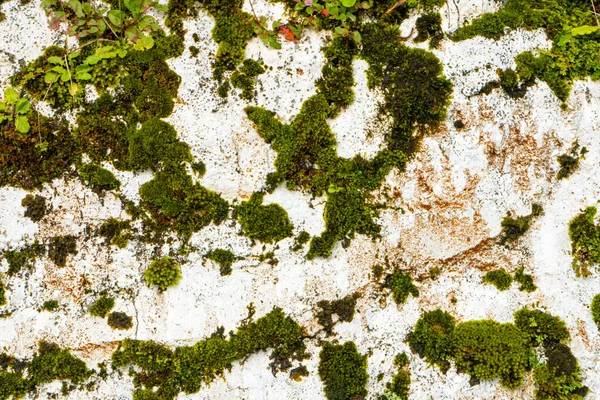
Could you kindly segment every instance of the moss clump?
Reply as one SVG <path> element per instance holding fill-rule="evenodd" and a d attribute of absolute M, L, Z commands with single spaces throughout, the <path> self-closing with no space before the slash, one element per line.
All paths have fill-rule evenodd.
<path fill-rule="evenodd" d="M 144 278 L 148 285 L 155 285 L 159 287 L 160 291 L 164 291 L 169 287 L 175 286 L 181 278 L 181 270 L 179 265 L 176 261 L 169 257 L 163 257 L 163 258 L 152 261 L 150 265 L 144 273 Z"/>
<path fill-rule="evenodd" d="M 298 251 L 303 248 L 304 245 L 309 242 L 311 237 L 309 233 L 305 231 L 303 231 L 298 234 L 294 241 L 294 246 L 290 249 L 295 252 Z"/>
<path fill-rule="evenodd" d="M 21 204 L 26 209 L 23 216 L 30 218 L 33 222 L 37 222 L 41 221 L 48 212 L 46 204 L 46 198 L 39 195 L 34 195 L 28 194 L 22 199 Z"/>
<path fill-rule="evenodd" d="M 0 306 L 3 306 L 7 304 L 6 295 L 6 288 L 1 279 L 0 282 Z"/>
<path fill-rule="evenodd" d="M 405 303 L 408 298 L 409 294 L 412 294 L 414 298 L 419 296 L 419 291 L 417 287 L 413 284 L 413 280 L 411 276 L 403 271 L 399 269 L 395 269 L 391 275 L 386 278 L 385 286 L 391 288 L 394 301 L 399 305 Z"/>
<path fill-rule="evenodd" d="M 533 204 L 531 214 L 524 216 L 519 216 L 515 218 L 512 218 L 510 213 L 502 220 L 501 224 L 502 228 L 500 243 L 513 242 L 525 234 L 529 229 L 533 219 L 543 214 L 543 210 L 540 204 Z"/>
<path fill-rule="evenodd" d="M 573 174 L 579 167 L 581 158 L 584 158 L 588 148 L 584 147 L 580 148 L 577 140 L 572 146 L 569 151 L 561 155 L 557 159 L 558 163 L 560 164 L 560 168 L 557 174 L 557 179 L 563 179 L 567 178 Z"/>
<path fill-rule="evenodd" d="M 240 95 L 242 99 L 250 101 L 255 97 L 256 93 L 255 89 L 256 81 L 256 77 L 266 72 L 262 64 L 252 59 L 246 59 L 240 67 L 231 75 L 230 80 L 232 86 L 242 91 Z"/>
<path fill-rule="evenodd" d="M 462 40 L 478 36 L 482 36 L 493 39 L 498 39 L 504 34 L 506 26 L 512 29 L 522 28 L 531 30 L 541 28 L 545 30 L 553 45 L 549 51 L 542 51 L 537 57 L 531 52 L 520 53 L 516 58 L 518 79 L 526 84 L 533 82 L 537 78 L 547 83 L 559 99 L 564 101 L 568 98 L 573 80 L 589 78 L 593 80 L 600 79 L 600 61 L 597 56 L 600 46 L 600 31 L 583 34 L 576 31 L 578 27 L 596 25 L 592 14 L 593 8 L 591 3 L 583 2 L 571 2 L 564 0 L 546 0 L 535 2 L 528 0 L 508 0 L 500 11 L 493 13 L 486 13 L 460 29 L 453 36 L 454 40 Z"/>
<path fill-rule="evenodd" d="M 323 382 L 325 395 L 328 400 L 345 400 L 354 399 L 358 400 L 366 398 L 367 393 L 366 385 L 368 380 L 367 367 L 367 356 L 359 353 L 354 342 L 347 342 L 341 345 L 325 342 L 319 356 L 320 359 L 318 369 L 319 376 Z"/>
<path fill-rule="evenodd" d="M 242 226 L 244 235 L 254 240 L 258 240 L 264 243 L 270 243 L 277 242 L 292 235 L 293 226 L 289 220 L 287 212 L 280 206 L 276 204 L 262 205 L 264 196 L 264 193 L 254 193 L 248 201 L 242 203 L 236 207 L 237 214 L 237 218 Z"/>
<path fill-rule="evenodd" d="M 513 279 L 510 275 L 505 269 L 502 268 L 497 270 L 487 272 L 482 279 L 483 282 L 489 284 L 493 284 L 498 290 L 503 291 L 509 289 L 512 283 Z"/>
<path fill-rule="evenodd" d="M 532 355 L 527 336 L 513 324 L 503 324 L 493 321 L 484 321 L 469 321 L 458 324 L 454 332 L 456 351 L 454 360 L 458 371 L 467 373 L 478 380 L 488 380 L 499 377 L 501 385 L 513 389 L 522 385 L 523 376 L 529 365 L 529 360 Z"/>
<path fill-rule="evenodd" d="M 534 82 L 528 81 L 524 82 L 520 82 L 520 78 L 516 71 L 510 69 L 505 70 L 498 70 L 497 73 L 499 77 L 499 82 L 500 86 L 509 97 L 516 98 L 521 98 L 525 96 L 527 89 Z"/>
<path fill-rule="evenodd" d="M 90 307 L 88 311 L 93 316 L 103 318 L 113 309 L 114 305 L 114 298 L 110 298 L 105 296 L 102 296 L 96 300 Z"/>
<path fill-rule="evenodd" d="M 113 218 L 110 218 L 104 222 L 98 230 L 98 234 L 106 238 L 107 243 L 114 245 L 120 248 L 125 248 L 130 240 L 133 236 L 131 232 L 131 221 L 124 221 Z"/>
<path fill-rule="evenodd" d="M 455 319 L 452 315 L 437 308 L 436 310 L 425 312 L 417 322 L 414 329 L 407 337 L 407 341 L 412 352 L 417 354 L 430 364 L 439 366 L 444 373 L 450 368 L 450 364 L 449 360 L 454 357 L 456 350 L 456 346 L 454 342 Z"/>
<path fill-rule="evenodd" d="M 154 342 L 125 339 L 118 350 L 113 355 L 113 364 L 117 367 L 133 365 L 139 368 L 138 372 L 134 372 L 134 384 L 136 388 L 133 399 L 156 399 L 169 400 L 174 399 L 181 391 L 190 394 L 198 392 L 204 384 L 208 384 L 219 376 L 223 376 L 225 369 L 230 367 L 234 361 L 243 359 L 259 351 L 273 349 L 273 357 L 277 360 L 292 358 L 301 359 L 306 358 L 304 345 L 302 341 L 302 328 L 279 309 L 275 308 L 270 313 L 255 321 L 244 324 L 235 332 L 230 332 L 227 339 L 221 330 L 204 340 L 199 341 L 195 345 L 179 347 L 173 350 Z"/>
<path fill-rule="evenodd" d="M 596 324 L 599 330 L 600 330 L 600 294 L 596 294 L 593 299 L 590 307 L 593 319 L 593 320 Z"/>
<path fill-rule="evenodd" d="M 92 371 L 88 370 L 84 362 L 70 354 L 68 350 L 62 349 L 55 344 L 42 341 L 39 344 L 39 349 L 38 353 L 31 361 L 28 366 L 29 382 L 35 386 L 51 382 L 57 379 L 64 380 L 69 380 L 75 384 L 83 382 L 91 375 Z"/>
<path fill-rule="evenodd" d="M 303 377 L 307 377 L 309 376 L 309 372 L 307 367 L 302 365 L 300 366 L 291 370 L 289 375 L 290 379 L 292 379 L 297 382 L 301 382 Z"/>
<path fill-rule="evenodd" d="M 418 43 L 431 39 L 429 43 L 429 48 L 437 48 L 443 38 L 442 23 L 441 15 L 437 12 L 432 12 L 420 16 L 416 21 L 416 27 L 418 34 L 415 38 L 414 41 Z"/>
<path fill-rule="evenodd" d="M 318 322 L 322 325 L 324 330 L 328 336 L 332 334 L 334 325 L 333 318 L 334 313 L 338 318 L 337 322 L 351 322 L 353 319 L 357 300 L 360 298 L 360 294 L 356 293 L 348 295 L 341 299 L 332 301 L 324 300 L 318 302 L 317 305 L 320 309 L 315 315 Z"/>
<path fill-rule="evenodd" d="M 8 275 L 13 275 L 18 273 L 24 269 L 31 270 L 33 267 L 33 263 L 37 257 L 43 256 L 45 254 L 46 250 L 45 246 L 35 241 L 33 244 L 25 246 L 23 249 L 18 251 L 14 250 L 5 250 L 3 253 L 4 258 L 7 260 L 9 267 L 7 271 Z"/>
<path fill-rule="evenodd" d="M 188 145 L 178 140 L 176 131 L 172 125 L 157 118 L 153 118 L 143 123 L 140 129 L 131 136 L 129 143 L 129 165 L 132 169 L 137 170 L 151 169 L 155 170 L 162 164 L 177 166 L 186 161 L 191 163 L 192 159 L 190 150 Z"/>
<path fill-rule="evenodd" d="M 139 191 L 143 206 L 148 209 L 156 222 L 165 227 L 171 227 L 184 237 L 189 237 L 192 233 L 201 229 L 212 222 L 219 224 L 228 216 L 228 204 L 216 193 L 205 188 L 192 180 L 182 167 L 177 167 L 172 169 L 167 168 L 156 173 L 152 180 L 142 185 Z"/>
<path fill-rule="evenodd" d="M 52 238 L 48 247 L 48 256 L 56 265 L 60 267 L 65 267 L 68 255 L 77 255 L 77 248 L 76 237 L 72 235 L 68 235 L 66 236 L 56 236 Z"/>
<path fill-rule="evenodd" d="M 208 259 L 212 260 L 218 264 L 220 268 L 220 274 L 223 276 L 230 275 L 232 271 L 232 265 L 236 258 L 234 254 L 231 251 L 223 249 L 215 249 L 205 255 Z"/>
<path fill-rule="evenodd" d="M 572 219 L 569 224 L 569 235 L 571 240 L 571 244 L 573 261 L 573 267 L 578 275 L 589 276 L 591 273 L 589 269 L 592 265 L 600 263 L 600 227 L 593 222 L 597 212 L 596 207 L 587 207 L 583 213 L 579 214 Z"/>
<path fill-rule="evenodd" d="M 192 58 L 193 56 L 193 58 L 197 57 L 200 51 L 198 47 L 194 46 L 189 46 L 189 50 Z"/>
<path fill-rule="evenodd" d="M 387 399 L 394 400 L 408 400 L 408 396 L 410 388 L 411 378 L 409 367 L 409 361 L 408 356 L 404 353 L 399 353 L 394 360 L 394 365 L 400 368 L 398 372 L 393 376 L 392 381 L 387 383 L 386 386 L 387 392 L 378 400 L 383 400 Z M 395 397 L 390 398 L 392 394 Z"/>
<path fill-rule="evenodd" d="M 392 131 L 388 136 L 388 149 L 401 150 L 410 155 L 414 153 L 422 136 L 426 131 L 437 128 L 445 119 L 452 91 L 451 82 L 443 76 L 442 65 L 434 54 L 420 49 L 409 48 L 397 40 L 400 35 L 398 26 L 369 23 L 362 27 L 363 45 L 362 56 L 370 65 L 367 75 L 369 88 L 378 87 L 383 91 L 384 97 L 383 111 L 393 119 Z"/>
<path fill-rule="evenodd" d="M 133 327 L 132 317 L 122 312 L 111 312 L 108 316 L 107 323 L 112 329 L 119 330 L 127 330 Z"/>
<path fill-rule="evenodd" d="M 533 377 L 536 387 L 535 394 L 537 400 L 566 399 L 583 399 L 590 389 L 582 384 L 581 372 L 577 360 L 573 355 L 569 347 L 561 343 L 553 342 L 545 344 L 545 354 L 547 361 L 534 369 Z"/>
<path fill-rule="evenodd" d="M 521 291 L 531 292 L 536 291 L 537 287 L 534 283 L 533 276 L 529 274 L 524 274 L 524 268 L 522 267 L 516 271 L 514 276 L 514 280 L 520 284 L 519 289 Z"/>
<path fill-rule="evenodd" d="M 28 391 L 28 387 L 27 380 L 22 377 L 21 374 L 13 372 L 8 372 L 0 371 L 0 399 L 5 400 L 10 399 L 12 395 L 12 397 L 16 399 L 22 398 Z M 2 15 L 0 12 L 0 23 Z"/>
<path fill-rule="evenodd" d="M 59 307 L 59 304 L 57 300 L 48 300 L 44 302 L 41 308 L 46 311 L 52 312 L 56 311 Z"/>
<path fill-rule="evenodd" d="M 527 308 L 523 308 L 514 313 L 515 324 L 528 338 L 532 346 L 537 346 L 547 341 L 563 342 L 569 340 L 570 336 L 565 323 L 559 318 L 539 310 L 531 310 Z"/>
<path fill-rule="evenodd" d="M 93 190 L 97 194 L 102 196 L 104 192 L 111 190 L 117 190 L 120 188 L 121 184 L 112 172 L 94 164 L 84 164 L 78 168 L 78 172 L 87 187 Z"/>

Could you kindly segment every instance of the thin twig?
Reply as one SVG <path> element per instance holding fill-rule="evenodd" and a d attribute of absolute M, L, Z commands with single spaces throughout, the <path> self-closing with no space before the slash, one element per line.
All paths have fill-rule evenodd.
<path fill-rule="evenodd" d="M 592 7 L 593 9 L 593 13 L 595 17 L 597 25 L 600 27 L 600 22 L 598 18 L 598 14 L 599 15 L 596 11 L 595 4 L 594 5 L 594 0 L 591 0 Z"/>
<path fill-rule="evenodd" d="M 406 2 L 406 0 L 400 0 L 390 8 L 384 13 L 384 15 L 388 15 L 389 14 L 398 7 Z"/>
<path fill-rule="evenodd" d="M 249 1 L 251 8 L 252 12 L 257 23 L 262 29 L 268 32 L 269 30 L 264 27 L 257 16 L 254 9 L 252 0 L 249 0 Z"/>

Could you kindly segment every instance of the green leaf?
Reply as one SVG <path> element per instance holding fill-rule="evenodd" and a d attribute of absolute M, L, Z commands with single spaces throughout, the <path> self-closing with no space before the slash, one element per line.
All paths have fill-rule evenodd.
<path fill-rule="evenodd" d="M 4 94 L 4 98 L 6 103 L 10 105 L 14 105 L 17 101 L 19 97 L 18 92 L 14 89 L 10 87 L 9 87 L 5 89 Z"/>
<path fill-rule="evenodd" d="M 73 52 L 68 55 L 68 59 L 71 60 L 79 56 L 80 54 L 80 52 Z"/>
<path fill-rule="evenodd" d="M 268 42 L 271 47 L 278 50 L 282 47 L 280 43 L 277 41 L 277 37 L 275 36 L 269 36 Z"/>
<path fill-rule="evenodd" d="M 7 109 L 7 104 L 2 101 L 0 101 L 0 112 L 6 111 Z"/>
<path fill-rule="evenodd" d="M 117 54 L 120 58 L 124 58 L 127 54 L 127 50 L 123 49 L 119 49 L 117 50 Z"/>
<path fill-rule="evenodd" d="M 6 115 L 0 114 L 0 123 L 2 123 L 3 122 L 11 119 L 10 115 Z"/>
<path fill-rule="evenodd" d="M 154 42 L 153 38 L 149 36 L 145 36 L 138 39 L 134 45 L 134 49 L 137 50 L 146 50 L 150 49 L 154 46 Z"/>
<path fill-rule="evenodd" d="M 61 76 L 61 80 L 64 82 L 66 82 L 70 80 L 71 76 L 68 71 L 65 70 L 62 74 Z"/>
<path fill-rule="evenodd" d="M 154 8 L 159 11 L 166 12 L 168 12 L 168 7 L 165 3 L 165 5 L 160 4 L 156 2 L 153 4 L 153 8 Z"/>
<path fill-rule="evenodd" d="M 356 0 L 341 0 L 342 5 L 349 8 L 354 6 L 356 2 Z"/>
<path fill-rule="evenodd" d="M 93 65 L 97 64 L 100 60 L 101 62 L 101 57 L 98 57 L 100 56 L 94 54 L 87 57 L 85 61 L 84 61 L 86 64 Z"/>
<path fill-rule="evenodd" d="M 79 80 L 91 80 L 93 76 L 86 72 L 78 72 L 76 76 L 76 79 Z"/>
<path fill-rule="evenodd" d="M 47 72 L 44 78 L 45 83 L 49 84 L 54 83 L 58 75 L 54 72 Z"/>
<path fill-rule="evenodd" d="M 596 26 L 592 26 L 587 25 L 578 27 L 572 29 L 571 34 L 574 36 L 586 35 L 597 31 L 600 29 L 600 27 Z"/>
<path fill-rule="evenodd" d="M 85 16 L 85 14 L 83 10 L 83 5 L 77 0 L 69 0 L 69 5 L 71 9 L 75 12 L 77 16 L 81 18 Z"/>
<path fill-rule="evenodd" d="M 22 116 L 17 116 L 15 119 L 15 125 L 17 130 L 22 133 L 27 133 L 30 129 L 30 125 L 26 116 L 20 115 Z"/>
<path fill-rule="evenodd" d="M 110 22 L 117 27 L 121 27 L 125 18 L 125 14 L 121 11 L 117 10 L 110 10 L 107 15 Z"/>
<path fill-rule="evenodd" d="M 60 57 L 56 56 L 52 56 L 48 58 L 48 62 L 52 64 L 56 64 L 63 65 L 65 64 L 64 60 Z"/>
<path fill-rule="evenodd" d="M 25 114 L 29 111 L 30 107 L 30 103 L 26 98 L 22 98 L 17 101 L 17 102 L 15 106 L 15 109 L 17 113 L 21 114 Z"/>
<path fill-rule="evenodd" d="M 82 64 L 76 67 L 76 72 L 78 73 L 83 72 L 87 72 L 93 68 L 89 65 L 85 64 Z"/>
<path fill-rule="evenodd" d="M 362 38 L 360 33 L 358 31 L 354 31 L 352 34 L 352 36 L 353 40 L 357 43 L 361 43 L 362 42 Z"/>
<path fill-rule="evenodd" d="M 51 68 L 50 72 L 51 71 L 57 72 L 58 74 L 62 74 L 66 72 L 66 69 L 60 66 L 56 66 L 52 68 Z"/>
<path fill-rule="evenodd" d="M 69 93 L 72 95 L 70 96 L 75 96 L 78 90 L 78 85 L 74 83 L 72 84 L 71 84 L 69 88 Z"/>

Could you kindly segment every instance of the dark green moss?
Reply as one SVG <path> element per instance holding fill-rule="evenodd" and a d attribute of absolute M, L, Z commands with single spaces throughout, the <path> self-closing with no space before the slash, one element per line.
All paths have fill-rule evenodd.
<path fill-rule="evenodd" d="M 110 298 L 105 296 L 101 296 L 91 305 L 89 309 L 89 313 L 93 316 L 103 318 L 113 309 L 114 305 L 114 298 Z"/>
<path fill-rule="evenodd" d="M 331 301 L 325 300 L 320 301 L 316 304 L 320 309 L 315 315 L 318 322 L 322 325 L 324 330 L 328 336 L 332 334 L 334 325 L 333 318 L 334 313 L 338 317 L 336 322 L 351 322 L 353 319 L 357 300 L 360 298 L 360 294 L 356 293 L 348 295 L 341 299 Z"/>
<path fill-rule="evenodd" d="M 300 232 L 296 238 L 295 238 L 293 247 L 290 249 L 293 251 L 298 251 L 303 248 L 304 245 L 309 242 L 311 237 L 309 233 L 305 231 L 301 231 L 303 232 Z"/>
<path fill-rule="evenodd" d="M 429 277 L 433 280 L 437 280 L 437 279 L 441 274 L 441 269 L 438 267 L 433 267 L 429 269 Z"/>
<path fill-rule="evenodd" d="M 46 198 L 39 195 L 34 195 L 28 194 L 22 199 L 21 204 L 26 209 L 23 216 L 30 218 L 34 222 L 39 222 L 48 212 L 46 204 Z"/>
<path fill-rule="evenodd" d="M 366 384 L 368 380 L 367 365 L 367 356 L 359 353 L 354 342 L 348 342 L 339 345 L 325 342 L 319 356 L 319 363 L 318 372 L 320 377 L 323 382 L 325 395 L 328 400 L 357 400 L 364 399 L 367 394 Z"/>
<path fill-rule="evenodd" d="M 503 324 L 493 321 L 483 320 L 481 321 L 469 321 L 458 324 L 454 331 L 454 338 L 456 351 L 454 359 L 458 371 L 466 373 L 480 380 L 488 380 L 499 377 L 502 385 L 508 388 L 514 389 L 522 385 L 524 374 L 528 368 L 532 352 L 527 336 L 513 324 Z"/>
<path fill-rule="evenodd" d="M 107 324 L 113 329 L 118 330 L 127 330 L 133 327 L 132 317 L 122 312 L 111 312 L 108 316 L 107 320 Z"/>
<path fill-rule="evenodd" d="M 242 99 L 250 101 L 255 97 L 256 93 L 255 87 L 256 83 L 256 77 L 265 72 L 265 70 L 262 64 L 252 59 L 246 59 L 240 67 L 231 75 L 230 80 L 232 86 L 242 91 L 240 95 Z M 226 97 L 225 95 L 220 97 Z"/>
<path fill-rule="evenodd" d="M 18 251 L 14 250 L 5 250 L 3 253 L 4 258 L 7 260 L 9 267 L 7 271 L 8 275 L 14 275 L 25 269 L 30 270 L 33 268 L 33 264 L 36 258 L 44 255 L 46 251 L 46 247 L 36 241 L 33 244 L 25 246 L 24 248 Z"/>
<path fill-rule="evenodd" d="M 55 380 L 68 380 L 75 384 L 81 383 L 91 375 L 92 371 L 88 370 L 86 364 L 81 360 L 71 355 L 69 351 L 64 349 L 60 349 L 59 345 L 42 341 L 39 345 L 38 353 L 31 361 L 28 366 L 29 382 L 35 386 L 51 382 Z"/>
<path fill-rule="evenodd" d="M 579 214 L 572 219 L 569 224 L 569 235 L 571 240 L 571 244 L 573 261 L 573 267 L 578 275 L 587 276 L 591 274 L 589 268 L 593 265 L 600 263 L 600 227 L 593 222 L 597 212 L 596 207 L 587 207 L 583 213 Z"/>
<path fill-rule="evenodd" d="M 533 377 L 536 387 L 535 394 L 537 400 L 566 399 L 583 399 L 589 391 L 589 388 L 583 385 L 582 381 L 581 372 L 577 360 L 573 355 L 569 347 L 563 344 L 556 342 L 552 342 L 545 345 L 545 355 L 547 359 L 546 363 L 540 365 L 535 368 L 533 373 Z"/>
<path fill-rule="evenodd" d="M 561 319 L 550 314 L 539 310 L 531 310 L 527 308 L 523 308 L 514 313 L 515 324 L 528 338 L 532 346 L 537 346 L 547 341 L 563 342 L 569 340 L 570 336 L 565 323 Z"/>
<path fill-rule="evenodd" d="M 56 265 L 60 267 L 65 267 L 68 255 L 77 255 L 77 248 L 76 237 L 72 235 L 68 235 L 66 236 L 56 236 L 51 238 L 50 242 L 48 246 L 48 256 Z"/>
<path fill-rule="evenodd" d="M 216 249 L 206 254 L 207 258 L 214 261 L 219 265 L 220 269 L 220 274 L 223 276 L 230 275 L 232 271 L 232 265 L 236 258 L 234 254 L 231 251 L 223 249 Z"/>
<path fill-rule="evenodd" d="M 509 97 L 516 98 L 520 98 L 524 97 L 527 91 L 528 87 L 535 83 L 532 81 L 520 82 L 520 78 L 516 71 L 510 69 L 505 70 L 498 70 L 497 73 L 499 77 L 499 82 L 500 86 Z"/>
<path fill-rule="evenodd" d="M 572 145 L 569 151 L 561 155 L 557 158 L 560 168 L 557 174 L 557 179 L 563 179 L 567 178 L 573 174 L 579 167 L 581 157 L 584 158 L 587 151 L 586 147 L 580 147 L 577 141 Z"/>
<path fill-rule="evenodd" d="M 181 277 L 181 269 L 178 263 L 170 257 L 164 257 L 160 259 L 153 260 L 144 273 L 144 279 L 148 285 L 155 285 L 159 287 L 160 291 L 164 291 L 169 287 L 176 286 Z"/>
<path fill-rule="evenodd" d="M 409 368 L 409 361 L 408 357 L 404 352 L 396 356 L 394 360 L 395 365 L 400 368 L 397 373 L 393 376 L 392 381 L 386 384 L 387 393 L 395 395 L 397 400 L 408 400 L 411 380 L 411 376 Z"/>
<path fill-rule="evenodd" d="M 83 180 L 86 186 L 93 190 L 96 194 L 101 195 L 105 192 L 111 190 L 118 190 L 121 185 L 120 181 L 115 177 L 113 173 L 95 164 L 83 164 L 78 169 L 79 174 Z"/>
<path fill-rule="evenodd" d="M 189 46 L 189 50 L 192 57 L 197 57 L 199 53 L 199 48 L 195 46 Z"/>
<path fill-rule="evenodd" d="M 307 367 L 302 365 L 301 366 L 291 369 L 290 371 L 289 378 L 297 382 L 301 382 L 303 377 L 307 377 L 309 376 L 309 372 Z"/>
<path fill-rule="evenodd" d="M 259 351 L 273 349 L 273 357 L 278 360 L 291 358 L 302 359 L 306 357 L 302 337 L 302 328 L 279 309 L 275 308 L 270 313 L 255 321 L 244 324 L 235 332 L 231 331 L 227 339 L 222 330 L 192 346 L 182 346 L 173 350 L 154 342 L 125 339 L 118 350 L 113 355 L 113 363 L 117 368 L 132 365 L 138 367 L 139 371 L 133 373 L 135 388 L 134 399 L 154 399 L 169 400 L 175 398 L 181 391 L 190 394 L 198 392 L 204 384 L 209 384 L 216 378 L 224 375 L 224 370 L 237 360 L 241 360 Z"/>
<path fill-rule="evenodd" d="M 529 274 L 524 274 L 524 267 L 522 267 L 516 271 L 514 276 L 514 280 L 520 284 L 519 289 L 521 291 L 531 292 L 536 291 L 537 287 L 534 283 L 533 276 Z"/>
<path fill-rule="evenodd" d="M 103 223 L 99 229 L 98 232 L 99 235 L 105 237 L 108 244 L 115 245 L 120 248 L 125 248 L 130 240 L 133 236 L 131 232 L 131 221 L 124 221 L 113 218 L 110 218 Z"/>
<path fill-rule="evenodd" d="M 44 302 L 41 308 L 46 311 L 52 312 L 56 311 L 59 307 L 59 304 L 57 300 L 48 300 Z"/>
<path fill-rule="evenodd" d="M 280 206 L 276 204 L 262 205 L 264 193 L 257 193 L 253 194 L 249 200 L 236 207 L 237 214 L 237 218 L 243 229 L 243 234 L 252 239 L 258 240 L 264 243 L 270 243 L 277 242 L 292 235 L 292 231 L 293 227 L 289 219 L 287 212 Z"/>
<path fill-rule="evenodd" d="M 437 308 L 436 310 L 425 312 L 417 322 L 414 329 L 406 338 L 412 352 L 417 354 L 430 364 L 438 366 L 444 373 L 450 368 L 450 364 L 449 360 L 454 357 L 456 350 L 456 346 L 454 340 L 455 320 L 452 315 Z"/>
<path fill-rule="evenodd" d="M 599 330 L 600 330 L 600 294 L 596 294 L 598 295 L 595 295 L 592 301 L 590 308 L 592 314 L 593 320 L 596 324 Z"/>
<path fill-rule="evenodd" d="M 493 284 L 498 290 L 503 291 L 509 289 L 512 283 L 513 279 L 510 275 L 505 269 L 502 268 L 497 270 L 487 272 L 482 279 L 483 282 L 489 284 Z"/>
<path fill-rule="evenodd" d="M 403 271 L 399 269 L 395 269 L 386 279 L 385 286 L 391 289 L 393 298 L 396 304 L 400 305 L 406 302 L 410 293 L 414 297 L 419 297 L 419 291 L 417 287 L 413 284 L 413 280 L 411 276 Z"/>
<path fill-rule="evenodd" d="M 421 15 L 416 21 L 416 27 L 418 34 L 414 39 L 415 43 L 423 42 L 430 39 L 429 48 L 437 48 L 443 38 L 442 23 L 441 15 L 437 12 L 432 12 Z"/>
<path fill-rule="evenodd" d="M 0 282 L 0 306 L 3 306 L 7 304 L 6 295 L 6 288 L 1 279 Z"/>
<path fill-rule="evenodd" d="M 23 378 L 20 374 L 12 372 L 5 372 L 1 371 L 0 374 L 0 400 L 7 400 L 11 398 L 18 399 L 24 396 L 28 391 L 28 387 L 27 380 Z M 0 20 L 1 23 L 1 17 Z"/>
<path fill-rule="evenodd" d="M 520 216 L 513 218 L 509 212 L 501 223 L 502 229 L 500 241 L 501 243 L 510 242 L 514 242 L 522 236 L 529 230 L 531 223 L 535 217 L 537 217 L 543 214 L 543 208 L 538 204 L 533 204 L 531 214 L 524 216 Z"/>

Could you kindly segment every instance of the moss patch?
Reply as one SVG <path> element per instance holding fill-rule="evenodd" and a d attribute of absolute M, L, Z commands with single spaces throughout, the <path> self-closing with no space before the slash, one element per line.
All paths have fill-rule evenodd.
<path fill-rule="evenodd" d="M 70 255 L 77 255 L 77 248 L 76 237 L 72 235 L 68 235 L 66 236 L 56 236 L 51 239 L 48 248 L 48 256 L 58 267 L 62 267 L 66 266 L 67 257 Z"/>
<path fill-rule="evenodd" d="M 351 322 L 353 319 L 357 300 L 361 296 L 357 293 L 353 293 L 348 295 L 341 299 L 332 301 L 324 300 L 318 302 L 317 305 L 320 309 L 315 315 L 318 322 L 322 325 L 324 330 L 328 336 L 332 334 L 334 325 L 333 317 L 334 313 L 337 317 L 337 322 Z"/>
<path fill-rule="evenodd" d="M 525 234 L 529 229 L 533 219 L 543 214 L 543 210 L 540 204 L 533 204 L 531 214 L 524 216 L 520 216 L 513 218 L 509 212 L 506 217 L 501 221 L 502 231 L 500 237 L 500 242 L 502 243 L 515 241 Z"/>
<path fill-rule="evenodd" d="M 179 265 L 176 261 L 169 257 L 165 257 L 152 261 L 151 263 L 144 273 L 144 279 L 148 285 L 155 285 L 159 287 L 160 291 L 164 291 L 169 287 L 175 286 L 181 278 L 181 270 Z"/>
<path fill-rule="evenodd" d="M 248 201 L 242 203 L 236 207 L 238 221 L 242 224 L 243 234 L 251 239 L 260 241 L 264 243 L 274 243 L 292 235 L 293 226 L 289 220 L 287 212 L 280 206 L 276 204 L 262 205 L 264 196 L 264 193 L 254 193 Z"/>
<path fill-rule="evenodd" d="M 88 311 L 89 311 L 90 315 L 98 317 L 103 318 L 113 309 L 114 305 L 114 299 L 104 296 L 99 297 L 90 307 Z"/>
<path fill-rule="evenodd" d="M 324 343 L 323 348 L 319 355 L 319 365 L 318 369 L 319 375 L 324 385 L 324 391 L 325 395 L 328 400 L 333 400 L 354 399 L 358 400 L 366 398 L 367 392 L 366 385 L 368 380 L 367 365 L 367 356 L 359 353 L 354 342 L 347 342 L 343 344 L 338 344 Z"/>
<path fill-rule="evenodd" d="M 395 269 L 391 275 L 386 278 L 385 286 L 391 289 L 393 298 L 395 302 L 399 305 L 405 303 L 410 293 L 414 297 L 419 297 L 419 291 L 417 287 L 413 284 L 413 280 L 411 276 L 403 271 L 399 269 Z"/>
<path fill-rule="evenodd" d="M 232 267 L 233 263 L 236 259 L 235 255 L 231 251 L 223 249 L 216 249 L 206 254 L 206 258 L 212 260 L 218 264 L 220 268 L 220 274 L 223 276 L 230 275 L 232 271 Z"/>
<path fill-rule="evenodd" d="M 21 204 L 25 209 L 24 216 L 30 218 L 34 222 L 39 222 L 48 212 L 46 202 L 46 198 L 42 196 L 38 195 L 34 195 L 28 194 L 22 199 Z"/>
<path fill-rule="evenodd" d="M 498 290 L 503 291 L 509 289 L 512 283 L 513 279 L 509 273 L 502 268 L 497 270 L 487 272 L 482 279 L 483 282 L 489 284 L 493 284 Z"/>
<path fill-rule="evenodd" d="M 590 308 L 592 314 L 593 320 L 596 324 L 599 330 L 600 330 L 600 294 L 596 295 L 595 295 L 592 301 Z"/>
<path fill-rule="evenodd" d="M 600 263 L 600 228 L 594 221 L 597 211 L 596 207 L 587 207 L 584 211 L 573 218 L 569 224 L 569 235 L 571 240 L 571 244 L 573 261 L 573 267 L 579 277 L 581 275 L 586 276 L 591 275 L 590 266 Z"/>
<path fill-rule="evenodd" d="M 107 324 L 113 329 L 118 330 L 127 330 L 133 327 L 132 317 L 122 312 L 111 312 L 108 316 L 107 320 Z"/>
<path fill-rule="evenodd" d="M 97 165 L 91 164 L 85 164 L 80 166 L 78 170 L 79 174 L 87 187 L 93 190 L 96 194 L 101 195 L 105 192 L 111 190 L 118 190 L 121 185 L 120 181 L 115 177 L 113 173 Z"/>

